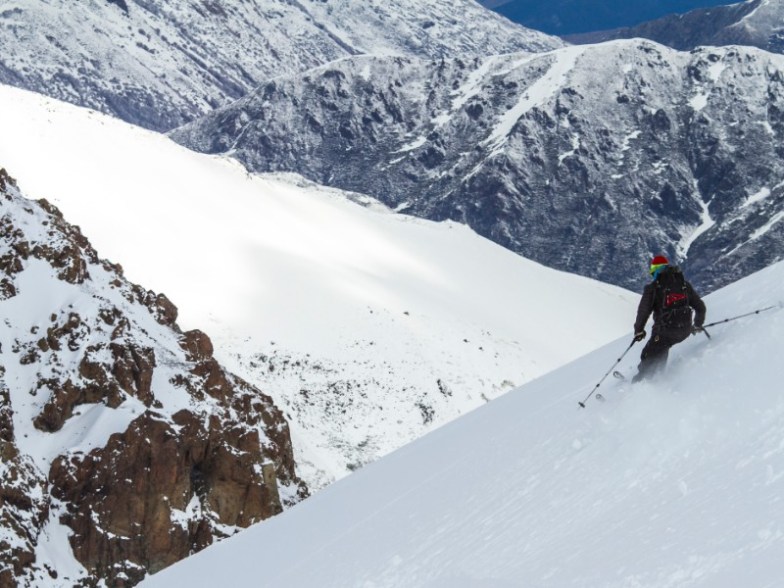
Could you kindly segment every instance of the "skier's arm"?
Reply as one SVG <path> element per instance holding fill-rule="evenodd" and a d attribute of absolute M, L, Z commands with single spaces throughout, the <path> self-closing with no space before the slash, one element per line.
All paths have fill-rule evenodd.
<path fill-rule="evenodd" d="M 687 291 L 689 303 L 690 305 L 695 311 L 694 325 L 701 328 L 704 323 L 706 315 L 706 307 L 703 301 L 690 284 L 687 282 L 688 291 Z"/>
<path fill-rule="evenodd" d="M 643 331 L 648 320 L 653 310 L 654 302 L 654 293 L 655 295 L 653 284 L 647 284 L 644 290 L 638 308 L 636 321 L 634 327 L 634 332 L 639 333 Z"/>

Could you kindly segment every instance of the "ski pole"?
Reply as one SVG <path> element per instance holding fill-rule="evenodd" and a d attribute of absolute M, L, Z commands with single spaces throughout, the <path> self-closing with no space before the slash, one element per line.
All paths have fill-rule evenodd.
<path fill-rule="evenodd" d="M 767 307 L 740 315 L 733 317 L 714 322 L 703 326 L 705 327 L 709 327 L 725 323 L 757 314 L 779 307 L 781 305 L 773 305 Z"/>
<path fill-rule="evenodd" d="M 578 403 L 581 408 L 585 408 L 585 404 L 590 398 L 598 389 L 603 382 L 607 377 L 615 368 L 621 361 L 628 352 L 637 341 L 633 339 L 630 344 L 623 353 L 610 368 L 607 372 L 596 385 L 591 392 L 583 401 Z"/>
<path fill-rule="evenodd" d="M 692 334 L 696 334 L 697 332 L 701 332 L 705 334 L 705 335 L 709 340 L 712 339 L 712 338 L 704 326 L 703 327 L 695 328 L 692 330 Z"/>

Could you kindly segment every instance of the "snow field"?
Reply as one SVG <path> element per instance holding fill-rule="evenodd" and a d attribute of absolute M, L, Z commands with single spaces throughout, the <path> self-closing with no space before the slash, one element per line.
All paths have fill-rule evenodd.
<path fill-rule="evenodd" d="M 193 153 L 160 136 L 95 113 L 11 88 L 0 88 L 0 122 L 6 139 L 0 147 L 0 159 L 29 198 L 45 197 L 61 208 L 69 221 L 79 225 L 101 255 L 121 263 L 129 280 L 166 295 L 179 307 L 179 324 L 185 329 L 200 328 L 212 336 L 218 361 L 273 396 L 289 417 L 303 477 L 316 489 L 427 431 L 628 331 L 637 297 L 621 289 L 545 268 L 510 253 L 454 223 L 433 223 L 391 213 L 370 198 L 317 187 L 291 176 L 250 176 L 233 161 Z"/>

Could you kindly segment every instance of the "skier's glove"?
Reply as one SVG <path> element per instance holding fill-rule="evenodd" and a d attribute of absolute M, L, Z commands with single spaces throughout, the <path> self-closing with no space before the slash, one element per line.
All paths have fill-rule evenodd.
<path fill-rule="evenodd" d="M 692 335 L 696 335 L 703 331 L 704 330 L 702 326 L 700 325 L 693 325 L 691 329 L 691 333 Z"/>
<path fill-rule="evenodd" d="M 646 335 L 646 332 L 647 331 L 643 330 L 634 334 L 634 340 L 635 342 L 639 342 L 645 339 Z"/>

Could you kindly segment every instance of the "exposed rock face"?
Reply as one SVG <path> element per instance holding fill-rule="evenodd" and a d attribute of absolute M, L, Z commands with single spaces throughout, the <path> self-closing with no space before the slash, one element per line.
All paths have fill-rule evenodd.
<path fill-rule="evenodd" d="M 150 412 L 135 419 L 124 433 L 112 436 L 106 446 L 78 459 L 61 457 L 53 465 L 50 475 L 54 495 L 69 505 L 64 521 L 76 532 L 72 543 L 76 557 L 96 576 L 118 579 L 123 573 L 133 585 L 148 573 L 159 571 L 241 528 L 278 514 L 282 509 L 276 484 L 267 485 L 261 466 L 266 460 L 257 431 L 241 425 L 227 425 L 227 415 L 214 415 L 206 419 L 184 410 L 174 415 L 169 423 Z M 97 497 L 88 503 L 83 500 L 85 496 Z"/>
<path fill-rule="evenodd" d="M 400 211 L 436 220 L 451 219 L 467 223 L 481 235 L 546 265 L 638 290 L 647 278 L 643 271 L 651 254 L 664 253 L 685 266 L 696 285 L 705 292 L 766 266 L 784 255 L 784 223 L 777 222 L 784 203 L 784 58 L 751 48 L 701 49 L 688 55 L 645 41 L 619 41 L 597 46 L 564 48 L 546 55 L 512 55 L 479 60 L 422 61 L 403 58 L 356 58 L 314 70 L 302 76 L 275 79 L 233 105 L 172 133 L 174 139 L 198 151 L 232 154 L 254 171 L 295 171 L 316 182 L 377 196 Z"/>
<path fill-rule="evenodd" d="M 516 25 L 469 0 L 366 0 L 362 2 L 324 2 L 320 0 L 234 0 L 208 1 L 176 0 L 125 0 L 84 3 L 65 0 L 42 0 L 33 3 L 17 2 L 0 10 L 0 82 L 106 112 L 129 122 L 156 130 L 170 129 L 240 97 L 271 76 L 302 71 L 341 58 L 368 52 L 436 57 L 463 54 L 475 56 L 516 51 L 545 50 L 564 45 L 561 40 Z"/>
<path fill-rule="evenodd" d="M 101 260 L 76 227 L 69 226 L 51 205 L 24 200 L 4 170 L 0 170 L 0 271 L 7 295 L 0 305 L 0 365 L 6 367 L 0 393 L 0 450 L 3 474 L 0 495 L 1 586 L 43 586 L 55 576 L 66 584 L 127 586 L 244 527 L 270 517 L 308 494 L 296 474 L 287 422 L 268 396 L 226 371 L 215 361 L 209 336 L 199 331 L 181 332 L 176 323 L 176 308 L 167 298 L 126 282 L 119 267 Z M 68 527 L 70 548 L 82 568 L 63 570 L 50 566 L 50 547 L 39 540 L 45 526 Z"/>
<path fill-rule="evenodd" d="M 49 502 L 45 477 L 29 458 L 21 455 L 14 441 L 13 412 L 10 403 L 9 393 L 2 380 L 3 370 L 0 366 L 0 588 L 12 588 L 18 586 L 18 581 L 35 562 L 35 547 L 43 525 L 49 514 Z"/>

